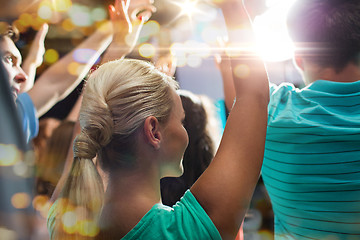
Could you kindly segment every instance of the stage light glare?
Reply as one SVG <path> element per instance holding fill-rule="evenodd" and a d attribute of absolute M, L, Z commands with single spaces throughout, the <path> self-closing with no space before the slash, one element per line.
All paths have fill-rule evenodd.
<path fill-rule="evenodd" d="M 181 17 L 185 15 L 187 15 L 190 21 L 191 21 L 192 17 L 195 13 L 203 13 L 199 10 L 198 5 L 198 0 L 182 0 L 178 1 L 172 0 L 169 2 L 179 7 L 180 9 L 180 11 L 173 21 L 174 21 Z"/>
<path fill-rule="evenodd" d="M 192 15 L 192 14 L 196 12 L 197 8 L 196 9 L 197 1 L 191 0 L 186 0 L 181 7 L 181 13 L 183 14 L 187 14 L 190 18 Z"/>
<path fill-rule="evenodd" d="M 293 55 L 294 47 L 292 42 L 288 34 L 286 27 L 286 18 L 288 10 L 291 6 L 296 0 L 290 0 L 286 1 L 278 1 L 276 5 L 270 8 L 263 14 L 255 17 L 253 27 L 254 25 L 254 30 L 257 40 L 258 48 L 258 52 L 262 57 L 266 61 L 273 62 L 284 61 L 290 59 Z"/>

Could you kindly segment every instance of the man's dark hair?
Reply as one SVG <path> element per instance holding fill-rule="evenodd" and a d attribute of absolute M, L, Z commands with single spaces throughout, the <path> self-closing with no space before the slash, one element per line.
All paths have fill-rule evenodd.
<path fill-rule="evenodd" d="M 349 63 L 354 63 L 358 65 L 360 57 L 360 4 L 359 0 L 297 0 L 290 10 L 287 20 L 288 29 L 290 36 L 298 49 L 298 53 L 323 67 L 332 67 L 339 72 Z"/>
<path fill-rule="evenodd" d="M 19 39 L 19 33 L 18 29 L 14 26 L 11 25 L 6 22 L 0 22 L 0 40 L 7 36 L 15 42 Z"/>

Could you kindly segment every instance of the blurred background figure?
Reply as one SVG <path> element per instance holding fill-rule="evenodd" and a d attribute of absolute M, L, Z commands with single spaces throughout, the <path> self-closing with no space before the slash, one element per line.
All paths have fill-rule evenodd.
<path fill-rule="evenodd" d="M 48 139 L 50 138 L 54 130 L 60 125 L 61 121 L 60 119 L 49 117 L 45 118 L 43 118 L 39 120 L 39 130 L 38 134 L 33 140 L 34 152 L 37 159 L 38 159 L 43 152 L 46 151 L 46 147 Z"/>
<path fill-rule="evenodd" d="M 55 188 L 63 172 L 66 159 L 68 151 L 72 143 L 72 138 L 75 122 L 71 121 L 64 120 L 55 128 L 50 137 L 47 141 L 46 146 L 44 150 L 40 155 L 36 165 L 37 165 L 36 176 L 36 194 L 46 195 L 50 199 Z"/>
<path fill-rule="evenodd" d="M 161 195 L 162 201 L 165 205 L 172 206 L 184 195 L 185 191 L 189 189 L 208 166 L 213 158 L 220 140 L 221 132 L 221 128 L 220 123 L 215 111 L 215 106 L 209 98 L 205 96 L 199 96 L 186 90 L 178 90 L 183 106 L 185 113 L 185 118 L 183 124 L 184 127 L 187 131 L 189 138 L 189 143 L 185 151 L 182 162 L 183 172 L 182 176 L 178 177 L 166 177 L 161 179 Z"/>

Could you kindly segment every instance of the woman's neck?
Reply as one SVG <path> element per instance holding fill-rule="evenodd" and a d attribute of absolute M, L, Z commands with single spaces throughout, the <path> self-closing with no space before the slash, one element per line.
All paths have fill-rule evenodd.
<path fill-rule="evenodd" d="M 119 239 L 127 234 L 141 219 L 155 204 L 161 202 L 160 185 L 160 176 L 156 168 L 148 166 L 131 170 L 120 170 L 113 172 L 110 176 L 105 198 L 105 203 L 100 221 L 104 231 L 111 233 L 112 237 Z"/>

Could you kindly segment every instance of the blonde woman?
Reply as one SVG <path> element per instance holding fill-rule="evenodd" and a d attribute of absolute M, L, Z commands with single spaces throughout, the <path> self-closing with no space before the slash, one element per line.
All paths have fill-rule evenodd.
<path fill-rule="evenodd" d="M 106 63 L 100 67 L 90 76 L 83 93 L 83 100 L 80 112 L 80 121 L 81 131 L 74 143 L 74 159 L 70 173 L 66 180 L 59 197 L 53 205 L 49 213 L 48 224 L 50 239 L 234 239 L 245 214 L 258 178 L 262 162 L 266 130 L 268 95 L 268 82 L 263 63 L 258 58 L 251 60 L 247 59 L 250 74 L 242 79 L 234 78 L 237 98 L 230 113 L 220 146 L 211 164 L 177 204 L 172 207 L 161 204 L 160 179 L 166 176 L 178 176 L 182 175 L 181 160 L 188 143 L 188 137 L 182 123 L 185 117 L 180 98 L 176 92 L 177 84 L 172 78 L 162 73 L 151 64 L 138 60 L 118 60 Z M 105 193 L 102 180 L 92 159 L 96 157 L 101 169 L 108 175 L 108 183 Z M 231 5 L 244 13 L 243 5 L 236 2 Z M 234 64 L 239 63 L 241 59 L 234 59 Z"/>

